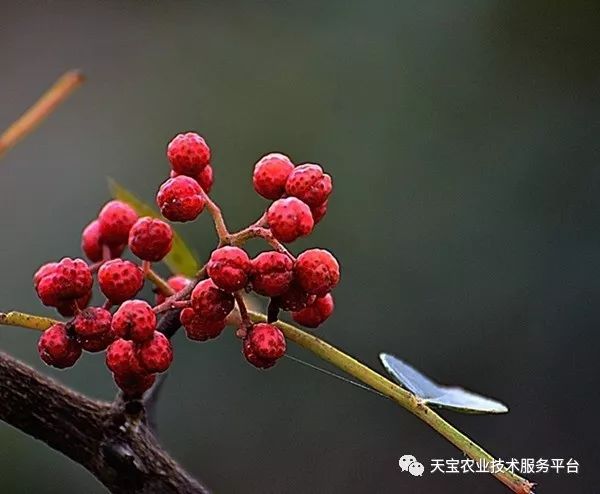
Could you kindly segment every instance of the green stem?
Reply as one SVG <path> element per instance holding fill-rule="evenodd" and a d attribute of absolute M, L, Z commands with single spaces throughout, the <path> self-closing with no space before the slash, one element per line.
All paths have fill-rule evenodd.
<path fill-rule="evenodd" d="M 307 333 L 292 325 L 277 321 L 276 325 L 280 328 L 287 338 L 368 385 L 391 399 L 421 419 L 473 460 L 478 461 L 485 461 L 489 464 L 494 461 L 494 457 L 424 404 L 414 395 L 335 347 L 311 334 Z M 514 492 L 518 494 L 528 494 L 532 493 L 533 484 L 505 468 L 492 474 Z M 266 316 L 260 313 L 249 311 L 249 316 L 253 322 L 266 322 Z"/>
<path fill-rule="evenodd" d="M 0 324 L 4 325 L 15 326 L 26 328 L 39 331 L 44 331 L 54 324 L 58 323 L 59 321 L 45 317 L 32 315 L 16 311 L 11 311 L 7 313 L 0 312 Z"/>
<path fill-rule="evenodd" d="M 145 272 L 145 277 L 152 283 L 153 283 L 160 292 L 160 293 L 166 297 L 172 296 L 175 293 L 170 286 L 166 280 L 165 280 L 154 271 L 150 269 Z"/>

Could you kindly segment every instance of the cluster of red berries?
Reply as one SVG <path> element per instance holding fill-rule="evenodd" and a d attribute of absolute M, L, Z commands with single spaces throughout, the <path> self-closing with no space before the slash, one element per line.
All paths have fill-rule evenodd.
<path fill-rule="evenodd" d="M 173 233 L 168 223 L 156 218 L 138 216 L 133 208 L 121 201 L 111 201 L 104 206 L 96 219 L 83 230 L 81 247 L 90 263 L 80 259 L 65 258 L 60 261 L 43 265 L 34 276 L 34 286 L 43 304 L 54 307 L 70 321 L 57 323 L 43 333 L 39 341 L 38 350 L 43 361 L 58 368 L 71 367 L 84 351 L 95 352 L 106 351 L 106 363 L 119 387 L 128 395 L 139 396 L 153 384 L 156 374 L 167 370 L 173 358 L 171 343 L 165 335 L 157 330 L 157 313 L 164 310 L 180 310 L 180 321 L 189 339 L 201 342 L 217 337 L 224 329 L 236 304 L 243 304 L 242 294 L 252 291 L 270 298 L 271 319 L 276 318 L 279 310 L 290 311 L 294 320 L 307 327 L 316 328 L 330 316 L 335 306 L 330 291 L 340 282 L 339 264 L 329 251 L 318 249 L 308 249 L 295 258 L 281 244 L 309 234 L 326 213 L 328 199 L 332 189 L 331 177 L 315 164 L 294 165 L 284 154 L 273 153 L 263 157 L 254 167 L 253 187 L 262 196 L 272 201 L 257 230 L 267 231 L 278 249 L 260 253 L 252 260 L 242 248 L 232 245 L 221 246 L 212 252 L 205 271 L 207 277 L 194 280 L 178 275 L 168 278 L 167 283 L 175 295 L 169 298 L 158 292 L 154 308 L 147 302 L 136 298 L 153 263 L 162 260 L 172 249 Z M 168 145 L 167 156 L 171 166 L 171 177 L 159 187 L 156 200 L 162 214 L 168 221 L 193 221 L 211 200 L 207 195 L 213 184 L 210 149 L 203 138 L 194 132 L 177 135 Z M 261 368 L 271 367 L 286 351 L 284 334 L 272 323 L 250 324 L 244 308 L 238 306 L 241 323 L 239 334 L 243 339 L 243 353 L 250 363 Z M 102 307 L 87 307 L 91 299 L 94 274 L 106 301 Z M 139 263 L 121 258 L 126 248 L 143 262 Z M 229 242 L 221 237 L 221 245 Z M 170 300 L 180 305 L 169 305 Z"/>
<path fill-rule="evenodd" d="M 89 264 L 82 259 L 65 258 L 58 262 L 45 264 L 34 274 L 34 286 L 43 304 L 57 308 L 61 314 L 73 318 L 65 323 L 57 323 L 43 333 L 38 344 L 39 355 L 47 364 L 62 368 L 73 366 L 84 350 L 91 352 L 106 351 L 106 362 L 118 385 L 126 394 L 139 395 L 153 384 L 156 373 L 166 371 L 172 360 L 172 349 L 169 340 L 156 329 L 156 314 L 146 301 L 133 299 L 143 287 L 145 277 L 142 267 L 131 261 L 119 258 L 127 247 L 145 263 L 160 261 L 171 251 L 173 235 L 170 225 L 160 220 L 148 217 L 140 218 L 130 206 L 120 201 L 111 201 L 102 208 L 97 218 L 84 229 L 82 235 L 82 250 L 93 264 Z M 92 299 L 93 273 L 97 273 L 98 286 L 106 298 L 105 307 L 86 307 Z M 120 304 L 113 315 L 109 309 Z"/>

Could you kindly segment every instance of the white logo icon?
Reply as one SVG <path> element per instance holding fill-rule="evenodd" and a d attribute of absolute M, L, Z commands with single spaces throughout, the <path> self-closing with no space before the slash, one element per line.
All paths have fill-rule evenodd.
<path fill-rule="evenodd" d="M 398 464 L 402 471 L 408 471 L 412 475 L 416 477 L 418 476 L 422 476 L 424 471 L 424 467 L 422 463 L 418 462 L 414 455 L 404 455 L 399 459 Z"/>
<path fill-rule="evenodd" d="M 410 474 L 416 477 L 418 477 L 422 476 L 424 471 L 424 467 L 422 463 L 415 461 L 409 465 L 409 469 L 408 470 Z"/>

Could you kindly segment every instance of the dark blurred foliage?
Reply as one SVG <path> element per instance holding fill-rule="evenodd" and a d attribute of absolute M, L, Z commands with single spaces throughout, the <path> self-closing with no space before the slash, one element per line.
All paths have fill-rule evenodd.
<path fill-rule="evenodd" d="M 329 214 L 311 238 L 292 245 L 294 251 L 318 244 L 334 251 L 344 266 L 335 315 L 319 334 L 376 367 L 379 350 L 398 354 L 442 382 L 457 383 L 508 402 L 511 414 L 497 417 L 447 416 L 501 458 L 575 457 L 581 464 L 580 475 L 534 474 L 542 492 L 593 492 L 595 484 L 599 358 L 600 271 L 600 16 L 597 2 L 454 1 L 450 2 L 375 1 L 281 2 L 4 2 L 0 8 L 0 128 L 10 124 L 64 69 L 81 67 L 90 81 L 36 132 L 0 162 L 0 210 L 2 269 L 1 306 L 46 314 L 33 295 L 29 276 L 44 261 L 78 253 L 79 232 L 108 197 L 105 176 L 113 176 L 149 201 L 168 171 L 163 152 L 168 139 L 179 130 L 198 129 L 214 147 L 215 194 L 232 226 L 239 227 L 254 219 L 265 205 L 249 184 L 252 165 L 262 153 L 285 150 L 297 161 L 321 162 L 336 180 Z M 420 459 L 461 457 L 460 453 L 412 416 L 386 401 L 286 360 L 269 372 L 258 372 L 244 363 L 232 334 L 208 344 L 192 344 L 176 337 L 176 360 L 160 405 L 160 434 L 167 448 L 189 469 L 218 492 L 345 492 L 478 493 L 507 492 L 495 479 L 481 475 L 426 475 L 420 480 L 398 471 L 397 457 L 410 452 Z M 0 427 L 0 492 L 100 492 L 104 491 L 85 470 L 16 430 Z M 115 391 L 100 357 L 86 357 L 74 370 L 59 373 L 43 369 L 84 393 L 109 399 Z M 39 368 L 34 333 L 6 327 L 0 331 L 0 347 Z M 208 216 L 180 230 L 203 258 L 215 243 Z M 290 344 L 292 355 L 315 360 Z"/>

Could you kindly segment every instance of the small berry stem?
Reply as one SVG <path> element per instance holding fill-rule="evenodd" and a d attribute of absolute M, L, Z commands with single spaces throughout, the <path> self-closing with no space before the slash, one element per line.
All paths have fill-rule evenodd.
<path fill-rule="evenodd" d="M 238 291 L 234 293 L 235 300 L 238 308 L 241 321 L 240 328 L 238 329 L 237 336 L 241 338 L 245 338 L 247 331 L 251 328 L 252 323 L 249 317 L 248 311 L 246 306 L 242 291 Z"/>
<path fill-rule="evenodd" d="M 145 273 L 146 279 L 153 283 L 160 293 L 168 298 L 176 293 L 173 290 L 169 285 L 166 280 L 159 275 L 152 269 L 148 269 Z"/>
<path fill-rule="evenodd" d="M 261 226 L 252 225 L 234 234 L 230 235 L 230 243 L 233 245 L 241 245 L 250 239 L 255 238 L 262 238 L 276 251 L 285 254 L 293 260 L 295 260 L 295 258 L 283 244 L 276 239 L 274 237 L 269 229 Z"/>
<path fill-rule="evenodd" d="M 101 265 L 105 262 L 111 259 L 111 251 L 109 246 L 105 244 L 103 244 L 102 247 L 102 260 L 100 263 Z"/>
<path fill-rule="evenodd" d="M 220 208 L 209 196 L 209 195 L 202 191 L 206 204 L 205 206 L 213 218 L 214 223 L 217 234 L 221 242 L 230 243 L 229 239 L 230 235 L 226 225 Z"/>
<path fill-rule="evenodd" d="M 3 133 L 0 136 L 0 157 L 30 133 L 62 103 L 71 94 L 84 82 L 85 78 L 79 71 L 73 70 L 67 72 L 58 79 L 53 86 L 46 91 L 36 102 Z"/>
<path fill-rule="evenodd" d="M 95 263 L 89 265 L 90 272 L 93 274 L 97 272 L 99 269 L 104 263 L 104 261 L 99 261 Z"/>

